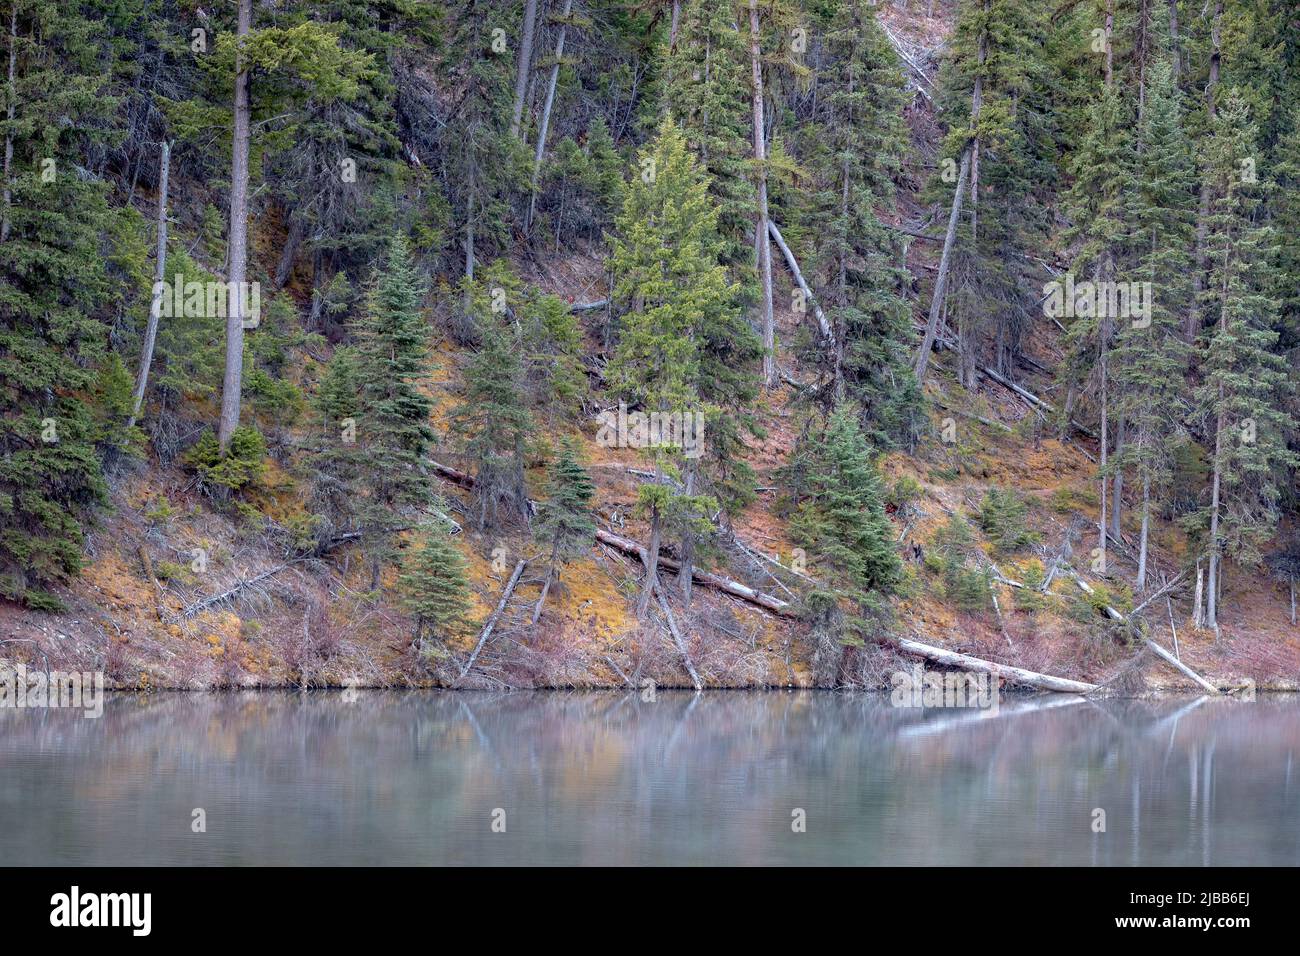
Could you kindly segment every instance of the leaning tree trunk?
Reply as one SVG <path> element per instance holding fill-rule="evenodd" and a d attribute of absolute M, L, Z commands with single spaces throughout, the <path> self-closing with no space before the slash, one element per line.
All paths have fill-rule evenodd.
<path fill-rule="evenodd" d="M 1114 447 L 1114 455 L 1117 460 L 1116 471 L 1113 480 L 1113 490 L 1110 519 L 1112 537 L 1119 541 L 1122 530 L 1121 525 L 1121 516 L 1123 485 L 1124 474 L 1121 456 L 1123 451 L 1125 437 L 1125 421 L 1121 414 L 1116 423 L 1116 433 Z"/>
<path fill-rule="evenodd" d="M 525 234 L 530 234 L 536 208 L 537 189 L 548 130 L 551 111 L 554 101 L 564 48 L 568 24 L 572 9 L 572 0 L 566 0 L 558 33 L 553 63 L 551 69 L 536 141 L 528 211 L 525 223 Z"/>
<path fill-rule="evenodd" d="M 659 585 L 657 571 L 661 539 L 661 517 L 658 507 L 652 507 L 651 534 L 646 553 L 646 574 L 637 606 L 637 618 L 643 620 L 647 614 L 656 589 Z"/>
<path fill-rule="evenodd" d="M 684 607 L 689 609 L 692 596 L 692 585 L 694 569 L 695 543 L 695 532 L 688 521 L 687 526 L 683 532 L 681 544 L 681 566 L 678 577 L 678 583 Z M 687 459 L 684 492 L 688 496 L 694 496 L 697 474 L 697 459 Z"/>
<path fill-rule="evenodd" d="M 757 180 L 757 206 L 756 239 L 757 263 L 762 287 L 761 324 L 764 351 L 763 366 L 763 377 L 765 385 L 770 388 L 778 384 L 775 369 L 775 339 L 770 238 L 768 234 L 768 202 L 760 24 L 757 0 L 749 0 L 751 76 L 752 83 L 753 147 Z"/>
<path fill-rule="evenodd" d="M 1138 564 L 1135 586 L 1138 592 L 1145 591 L 1148 551 L 1150 500 L 1150 477 L 1144 474 L 1142 492 L 1142 509 Z"/>
<path fill-rule="evenodd" d="M 228 260 L 229 264 L 225 365 L 218 442 L 222 453 L 228 449 L 234 431 L 239 423 L 242 384 L 244 323 L 243 309 L 244 301 L 243 289 L 246 278 L 250 132 L 249 73 L 247 66 L 242 64 L 243 48 L 251 28 L 252 0 L 239 0 L 234 104 Z"/>
<path fill-rule="evenodd" d="M 926 329 L 915 366 L 915 372 L 918 383 L 923 387 L 930 354 L 936 338 L 946 291 L 958 221 L 961 213 L 962 201 L 970 165 L 970 151 L 968 146 L 963 152 L 947 230 L 945 237 Z"/>
<path fill-rule="evenodd" d="M 538 0 L 526 0 L 520 47 L 517 63 L 512 119 L 510 131 L 512 136 L 517 137 L 521 135 L 523 111 L 530 73 Z"/>
<path fill-rule="evenodd" d="M 155 281 L 133 400 L 132 412 L 127 423 L 128 429 L 134 426 L 142 407 L 156 341 L 166 267 L 167 217 L 171 142 L 161 142 L 159 194 L 157 214 L 157 233 Z"/>

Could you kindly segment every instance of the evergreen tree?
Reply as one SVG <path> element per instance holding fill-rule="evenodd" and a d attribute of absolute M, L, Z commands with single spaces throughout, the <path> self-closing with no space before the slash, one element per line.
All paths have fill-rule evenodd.
<path fill-rule="evenodd" d="M 463 630 L 470 605 L 469 589 L 465 559 L 451 539 L 445 527 L 440 525 L 428 529 L 420 546 L 406 562 L 399 583 L 404 606 L 415 617 L 414 646 L 423 656 L 444 657 L 448 654 L 441 645 L 428 645 L 425 637 L 432 637 L 444 642 Z"/>
<path fill-rule="evenodd" d="M 718 261 L 721 245 L 718 229 L 719 208 L 709 196 L 707 177 L 702 174 L 671 118 L 664 118 L 655 141 L 641 155 L 640 168 L 650 174 L 634 178 L 628 188 L 612 245 L 611 269 L 615 277 L 614 300 L 630 310 L 622 316 L 619 340 L 606 372 L 611 388 L 648 412 L 677 414 L 687 423 L 710 418 L 701 394 L 701 339 L 717 339 L 717 329 L 734 328 L 734 291 Z M 666 468 L 674 473 L 687 448 L 654 447 L 656 480 L 639 488 L 639 502 L 651 521 L 649 565 L 637 612 L 644 617 L 657 582 L 657 559 L 665 517 L 673 510 L 689 515 L 704 511 L 707 501 L 675 502 L 676 494 L 660 480 Z M 686 498 L 696 498 L 694 453 L 688 461 Z M 689 559 L 683 560 L 682 589 L 689 595 Z"/>
<path fill-rule="evenodd" d="M 749 137 L 749 69 L 747 43 L 738 29 L 734 4 L 727 0 L 687 0 L 681 15 L 677 45 L 667 64 L 664 103 L 677 117 L 691 149 L 708 176 L 709 191 L 719 207 L 718 228 L 724 242 L 717 255 L 732 270 L 733 277 L 752 282 L 754 185 L 750 169 L 751 144 Z"/>
<path fill-rule="evenodd" d="M 3 33 L 11 80 L 5 85 L 8 117 L 0 120 L 4 138 L 3 200 L 0 210 L 0 597 L 21 601 L 31 608 L 50 610 L 62 606 L 49 588 L 78 572 L 82 565 L 83 527 L 107 495 L 95 444 L 104 436 L 91 404 L 99 367 L 103 367 L 109 311 L 122 294 L 106 273 L 102 237 L 110 230 L 105 181 L 83 169 L 87 156 L 102 152 L 116 101 L 102 94 L 102 33 L 81 7 L 39 0 L 19 1 L 6 10 Z"/>
<path fill-rule="evenodd" d="M 365 464 L 356 441 L 357 423 L 361 410 L 361 382 L 356 351 L 348 346 L 337 348 L 326 365 L 315 394 L 313 404 L 315 415 L 312 432 L 317 444 L 309 458 L 309 476 L 318 513 L 325 519 L 319 529 L 323 536 L 331 536 L 336 529 L 350 530 L 358 518 L 358 493 Z"/>
<path fill-rule="evenodd" d="M 1223 556 L 1251 565 L 1259 563 L 1261 545 L 1271 537 L 1277 525 L 1282 478 L 1299 460 L 1287 447 L 1286 436 L 1296 425 L 1287 411 L 1292 390 L 1284 358 L 1274 351 L 1279 335 L 1273 327 L 1277 304 L 1271 296 L 1275 283 L 1270 268 L 1275 260 L 1274 228 L 1255 219 L 1265 183 L 1244 174 L 1241 159 L 1254 154 L 1257 134 L 1244 100 L 1229 88 L 1214 120 L 1212 137 L 1206 148 L 1204 169 L 1210 200 L 1205 246 L 1211 270 L 1202 303 L 1205 315 L 1214 317 L 1217 323 L 1205 339 L 1200 365 L 1204 378 L 1195 395 L 1201 410 L 1213 428 L 1213 471 L 1209 507 L 1201 522 L 1209 527 L 1209 554 L 1205 624 L 1217 630 Z"/>
<path fill-rule="evenodd" d="M 811 265 L 819 275 L 837 348 L 829 358 L 832 388 L 821 392 L 837 402 L 848 396 L 861 405 L 863 422 L 876 444 L 910 444 L 918 424 L 921 399 L 910 362 L 912 335 L 910 308 L 900 293 L 907 278 L 895 233 L 878 219 L 877 209 L 893 205 L 894 182 L 907 148 L 908 132 L 902 116 L 906 90 L 898 61 L 866 0 L 839 0 L 821 12 L 817 108 L 802 137 L 816 186 L 807 213 L 815 244 Z M 812 355 L 826 356 L 825 344 L 818 340 Z"/>
<path fill-rule="evenodd" d="M 1195 175 L 1189 147 L 1181 125 L 1181 109 L 1170 66 L 1165 61 L 1152 67 L 1146 107 L 1137 135 L 1137 180 L 1128 212 L 1133 231 L 1134 281 L 1150 283 L 1149 316 L 1119 324 L 1114 353 L 1115 410 L 1125 425 L 1125 441 L 1117 456 L 1117 466 L 1131 468 L 1141 489 L 1141 520 L 1136 589 L 1145 589 L 1152 499 L 1171 478 L 1171 457 L 1188 409 L 1185 378 L 1190 352 L 1181 334 L 1183 317 L 1190 301 L 1195 215 L 1193 196 Z"/>
<path fill-rule="evenodd" d="M 532 417 L 526 404 L 521 331 L 517 323 L 503 324 L 511 304 L 506 285 L 492 285 L 505 271 L 494 266 L 481 282 L 471 285 L 470 308 L 478 333 L 479 347 L 465 372 L 465 397 L 453 412 L 453 426 L 462 438 L 464 452 L 475 465 L 474 495 L 477 526 L 481 529 L 497 528 L 512 521 L 528 521 L 528 505 L 524 477 L 525 444 L 533 429 Z M 512 281 L 509 289 L 517 289 L 519 283 Z M 515 306 L 520 304 L 515 293 Z"/>
<path fill-rule="evenodd" d="M 389 242 L 385 260 L 376 268 L 366 300 L 365 312 L 356 325 L 356 374 L 361 382 L 356 431 L 358 445 L 369 465 L 365 470 L 366 496 L 360 507 L 366 545 L 372 561 L 372 586 L 377 586 L 381 562 L 394 554 L 391 532 L 402 521 L 401 512 L 429 506 L 432 485 L 423 463 L 434 434 L 429 422 L 431 403 L 419 386 L 428 374 L 428 327 L 421 308 L 424 289 L 412 263 L 407 241 L 396 234 Z"/>
<path fill-rule="evenodd" d="M 531 622 L 536 625 L 560 564 L 588 552 L 596 529 L 588 509 L 596 491 L 588 474 L 579 461 L 576 444 L 567 439 L 562 446 L 560 457 L 552 467 L 547 490 L 547 499 L 539 507 L 539 522 L 536 533 L 539 540 L 551 546 L 546 577 Z"/>

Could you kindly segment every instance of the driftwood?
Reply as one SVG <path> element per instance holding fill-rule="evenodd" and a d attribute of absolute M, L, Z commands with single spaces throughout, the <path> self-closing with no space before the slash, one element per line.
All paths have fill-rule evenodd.
<path fill-rule="evenodd" d="M 834 333 L 827 318 L 805 279 L 794 255 L 774 221 L 769 218 L 768 225 L 769 233 L 782 253 L 796 283 L 812 307 L 823 337 L 829 345 L 834 345 Z"/>
<path fill-rule="evenodd" d="M 665 617 L 674 642 L 681 656 L 685 667 L 697 692 L 703 689 L 703 685 L 690 657 L 684 638 L 673 615 L 670 607 L 662 592 L 662 588 L 656 585 L 655 593 L 659 606 Z"/>
<path fill-rule="evenodd" d="M 951 667 L 988 673 L 1014 683 L 1062 693 L 1086 694 L 1098 690 L 1098 686 L 1094 684 L 1043 674 L 1016 667 L 983 660 L 964 654 L 928 645 L 906 638 L 881 638 L 882 642 L 889 643 L 907 652 Z"/>
<path fill-rule="evenodd" d="M 516 565 L 504 589 L 498 605 L 485 624 L 481 632 L 476 645 L 466 663 L 462 669 L 458 679 L 463 679 L 473 666 L 483 647 L 494 629 L 499 618 L 504 611 L 524 569 L 527 564 L 527 560 L 519 560 Z"/>

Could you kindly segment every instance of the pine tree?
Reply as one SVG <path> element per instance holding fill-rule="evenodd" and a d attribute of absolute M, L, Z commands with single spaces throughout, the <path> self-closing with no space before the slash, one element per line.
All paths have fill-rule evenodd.
<path fill-rule="evenodd" d="M 1273 228 L 1255 220 L 1266 183 L 1244 173 L 1241 159 L 1254 154 L 1258 129 L 1249 121 L 1247 103 L 1231 88 L 1224 93 L 1205 152 L 1204 176 L 1210 198 L 1205 247 L 1211 269 L 1202 302 L 1205 316 L 1213 316 L 1217 323 L 1205 340 L 1200 366 L 1205 378 L 1196 393 L 1198 404 L 1213 428 L 1213 473 L 1209 506 L 1203 520 L 1210 532 L 1205 624 L 1217 630 L 1223 556 L 1229 556 L 1244 564 L 1258 564 L 1261 545 L 1271 537 L 1279 519 L 1278 508 L 1285 471 L 1300 462 L 1287 446 L 1286 436 L 1296 425 L 1287 410 L 1292 391 L 1285 359 L 1274 351 L 1279 335 L 1273 326 L 1278 303 L 1270 296 L 1276 282 L 1271 274 L 1276 242 Z"/>
<path fill-rule="evenodd" d="M 1181 108 L 1170 65 L 1163 61 L 1150 69 L 1147 100 L 1137 137 L 1137 184 L 1131 191 L 1130 215 L 1136 264 L 1131 274 L 1135 281 L 1150 283 L 1149 316 L 1120 324 L 1114 352 L 1115 411 L 1125 424 L 1125 441 L 1117 456 L 1117 467 L 1131 468 L 1141 488 L 1141 527 L 1135 588 L 1145 590 L 1153 496 L 1169 481 L 1173 444 L 1183 430 L 1182 423 L 1188 408 L 1184 381 L 1190 352 L 1181 334 L 1183 318 L 1190 301 L 1195 215 L 1193 196 L 1195 174 L 1188 144 L 1182 129 Z"/>
<path fill-rule="evenodd" d="M 55 610 L 62 606 L 49 588 L 77 573 L 82 565 L 83 528 L 107 495 L 95 443 L 104 436 L 91 404 L 106 341 L 106 320 L 122 294 L 106 273 L 102 237 L 110 231 L 105 182 L 93 174 L 80 172 L 88 152 L 102 151 L 117 101 L 102 94 L 102 32 L 81 8 L 36 0 L 11 4 L 4 15 L 4 48 L 13 79 L 5 84 L 9 118 L 0 121 L 4 137 L 3 206 L 0 210 L 0 597 L 21 601 L 33 609 Z"/>
<path fill-rule="evenodd" d="M 879 220 L 876 209 L 892 206 L 895 178 L 907 149 L 907 129 L 902 117 L 906 88 L 896 57 L 865 0 L 839 0 L 822 13 L 824 24 L 814 30 L 821 39 L 816 73 L 817 111 L 802 136 L 816 185 L 807 214 L 815 245 L 810 265 L 818 273 L 837 347 L 830 359 L 833 388 L 821 392 L 836 401 L 849 396 L 861 406 L 863 422 L 876 444 L 910 444 L 919 417 L 920 395 L 910 361 L 912 334 L 910 308 L 900 293 L 906 278 L 895 233 Z M 825 345 L 818 341 L 813 355 L 825 355 Z"/>
<path fill-rule="evenodd" d="M 526 404 L 521 329 L 515 322 L 506 323 L 510 307 L 520 308 L 517 282 L 496 264 L 469 290 L 470 310 L 481 343 L 465 373 L 465 396 L 453 413 L 453 427 L 462 437 L 463 450 L 475 466 L 474 494 L 477 526 L 481 529 L 497 528 L 511 522 L 527 521 L 528 505 L 524 477 L 525 444 L 533 429 L 533 419 Z"/>
<path fill-rule="evenodd" d="M 817 563 L 818 574 L 858 601 L 871 601 L 870 595 L 890 595 L 902 579 L 902 566 L 894 547 L 894 533 L 884 509 L 884 486 L 868 445 L 855 418 L 844 408 L 833 414 L 823 435 L 812 437 L 804 486 L 799 491 L 800 502 L 791 522 L 791 533 Z"/>
<path fill-rule="evenodd" d="M 332 535 L 336 529 L 351 530 L 358 517 L 358 497 L 364 462 L 356 441 L 357 422 L 361 409 L 361 382 L 356 351 L 348 347 L 340 347 L 333 353 L 323 372 L 312 404 L 315 415 L 313 436 L 319 444 L 309 457 L 309 476 L 317 511 L 325 520 L 320 529 L 321 534 Z"/>
<path fill-rule="evenodd" d="M 706 424 L 710 417 L 701 393 L 701 340 L 716 340 L 716 328 L 733 326 L 735 292 L 718 260 L 721 244 L 718 228 L 719 208 L 708 194 L 708 181 L 687 150 L 686 141 L 670 118 L 663 119 L 656 140 L 642 153 L 639 168 L 649 173 L 631 180 L 612 244 L 611 269 L 615 277 L 614 300 L 630 310 L 622 316 L 619 341 L 606 372 L 611 388 L 648 412 L 704 417 Z M 657 561 L 664 520 L 670 513 L 693 514 L 703 510 L 704 501 L 674 503 L 675 493 L 660 480 L 666 468 L 675 472 L 677 459 L 686 449 L 652 448 L 657 479 L 639 489 L 639 503 L 651 520 L 648 569 L 638 606 L 638 616 L 645 616 L 657 582 Z M 688 458 L 686 498 L 696 498 L 694 463 Z M 682 588 L 689 595 L 689 557 L 683 561 Z"/>
<path fill-rule="evenodd" d="M 428 529 L 418 550 L 407 560 L 399 580 L 404 606 L 415 618 L 414 645 L 424 656 L 445 657 L 447 652 L 440 646 L 428 646 L 425 637 L 433 637 L 442 642 L 463 630 L 470 605 L 469 588 L 465 559 L 451 539 L 445 527 L 439 525 Z"/>
<path fill-rule="evenodd" d="M 392 557 L 391 530 L 402 522 L 402 511 L 426 508 L 431 498 L 431 482 L 423 464 L 434 435 L 429 422 L 431 403 L 419 386 L 428 373 L 429 330 L 420 305 L 425 291 L 412 263 L 407 241 L 397 234 L 390 240 L 385 260 L 376 268 L 366 300 L 365 312 L 356 325 L 356 373 L 361 385 L 356 427 L 357 443 L 371 467 L 365 468 L 366 497 L 360 508 L 367 535 L 365 543 L 372 559 L 372 586 L 377 585 L 381 562 Z"/>
<path fill-rule="evenodd" d="M 596 491 L 588 474 L 579 461 L 576 444 L 567 439 L 562 446 L 560 456 L 552 467 L 547 490 L 547 498 L 539 507 L 539 522 L 536 534 L 538 540 L 551 546 L 546 577 L 532 617 L 532 623 L 536 625 L 560 565 L 588 552 L 596 529 L 588 509 Z"/>
<path fill-rule="evenodd" d="M 718 257 L 731 269 L 734 280 L 743 277 L 752 284 L 754 184 L 750 171 L 749 104 L 749 70 L 747 44 L 736 26 L 736 17 L 731 0 L 688 0 L 682 13 L 677 44 L 667 64 L 664 101 L 677 117 L 691 149 L 708 175 L 709 190 L 719 207 L 718 229 L 724 241 Z"/>

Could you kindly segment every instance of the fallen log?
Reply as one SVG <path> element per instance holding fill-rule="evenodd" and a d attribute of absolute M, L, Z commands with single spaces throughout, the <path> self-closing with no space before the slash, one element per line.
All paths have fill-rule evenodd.
<path fill-rule="evenodd" d="M 692 570 L 692 578 L 694 582 L 728 594 L 782 616 L 797 617 L 792 604 L 727 578 L 697 568 Z M 644 550 L 637 542 L 598 528 L 596 532 L 597 540 L 626 554 L 639 558 L 644 562 Z M 445 478 L 468 489 L 474 486 L 473 476 L 429 459 L 427 464 Z M 681 568 L 680 562 L 660 554 L 659 567 L 675 571 Z M 530 507 L 536 503 L 530 501 Z"/>
<path fill-rule="evenodd" d="M 732 595 L 781 616 L 797 617 L 792 604 L 727 578 L 708 572 L 692 569 L 692 578 L 694 582 Z M 614 534 L 603 529 L 596 528 L 596 537 L 598 541 L 624 553 L 639 558 L 645 564 L 645 551 L 637 542 Z M 680 562 L 661 554 L 659 558 L 659 567 L 673 571 L 680 570 Z"/>
<path fill-rule="evenodd" d="M 682 658 L 685 667 L 697 692 L 703 690 L 703 684 L 691 660 L 684 638 L 679 629 L 670 607 L 662 592 L 662 588 L 656 585 L 655 590 L 655 596 L 664 615 L 675 644 Z"/>
<path fill-rule="evenodd" d="M 186 607 L 176 616 L 175 621 L 185 620 L 210 607 L 229 600 L 244 590 L 289 568 L 305 559 L 301 557 L 262 572 L 248 579 L 239 581 L 236 585 L 220 593 L 194 603 Z"/>
<path fill-rule="evenodd" d="M 1149 637 L 1144 637 L 1145 644 L 1160 657 L 1203 688 L 1216 695 L 1220 693 L 1219 688 L 1210 683 Z"/>
<path fill-rule="evenodd" d="M 608 303 L 608 299 L 604 299 L 586 303 L 574 303 L 569 306 L 569 312 L 576 313 L 586 311 L 591 311 L 605 308 Z"/>
<path fill-rule="evenodd" d="M 527 560 L 519 560 L 516 565 L 509 579 L 496 608 L 485 624 L 474 649 L 460 673 L 458 680 L 465 677 L 473 666 L 488 638 L 491 634 L 499 618 L 504 611 L 523 571 L 527 564 Z"/>
<path fill-rule="evenodd" d="M 972 656 L 928 645 L 906 638 L 881 638 L 881 642 L 890 644 L 906 652 L 955 668 L 979 671 L 993 675 L 1012 683 L 1063 693 L 1087 694 L 1098 690 L 1098 685 L 1039 673 L 1016 667 L 983 660 Z"/>
<path fill-rule="evenodd" d="M 823 337 L 829 345 L 834 346 L 834 334 L 828 320 L 805 279 L 794 255 L 774 221 L 769 218 L 768 225 L 769 233 L 783 255 L 796 283 L 813 309 Z"/>

